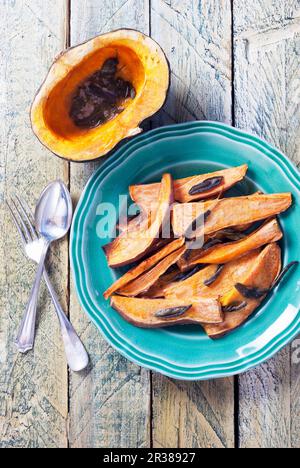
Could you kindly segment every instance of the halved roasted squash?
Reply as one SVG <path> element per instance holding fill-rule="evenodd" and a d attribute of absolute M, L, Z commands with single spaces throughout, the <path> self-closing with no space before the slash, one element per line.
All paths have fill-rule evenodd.
<path fill-rule="evenodd" d="M 31 109 L 31 120 L 33 130 L 42 143 L 54 153 L 69 160 L 80 161 L 92 160 L 105 155 L 115 147 L 122 139 L 135 135 L 141 131 L 139 124 L 159 110 L 165 102 L 169 85 L 169 68 L 167 60 L 163 52 L 157 43 L 149 37 L 137 31 L 128 29 L 121 29 L 97 37 L 85 43 L 70 49 L 60 55 L 53 64 L 45 81 L 38 92 Z M 122 111 L 112 119 L 95 128 L 79 128 L 69 116 L 73 98 L 79 87 L 105 64 L 108 59 L 118 59 L 118 69 L 117 76 L 134 86 L 135 94 L 134 99 L 126 99 L 122 104 Z"/>
<path fill-rule="evenodd" d="M 186 300 L 166 299 L 152 299 L 134 298 L 119 296 L 112 296 L 111 301 L 111 306 L 121 314 L 124 319 L 138 327 L 147 328 L 157 328 L 177 325 L 192 324 L 215 323 L 222 323 L 224 316 L 219 301 L 212 299 L 208 299 L 190 298 Z"/>
<path fill-rule="evenodd" d="M 106 254 L 109 266 L 114 267 L 124 266 L 138 260 L 150 251 L 153 245 L 158 239 L 162 227 L 169 216 L 170 207 L 173 200 L 173 182 L 171 176 L 168 174 L 164 174 L 162 180 L 157 209 L 155 213 L 151 213 L 149 221 L 150 225 L 142 223 L 140 228 L 130 230 L 122 233 L 108 245 L 104 246 L 104 250 Z"/>
<path fill-rule="evenodd" d="M 186 250 L 186 246 L 184 246 L 173 252 L 164 258 L 151 269 L 128 284 L 118 290 L 118 293 L 125 296 L 134 297 L 147 292 L 154 283 L 173 265 L 179 260 Z"/>
<path fill-rule="evenodd" d="M 114 293 L 145 273 L 159 263 L 163 259 L 169 255 L 183 246 L 184 242 L 184 238 L 180 238 L 175 240 L 164 247 L 152 256 L 142 262 L 138 265 L 127 272 L 105 291 L 103 295 L 106 300 Z"/>
<path fill-rule="evenodd" d="M 245 177 L 248 167 L 247 165 L 240 166 L 207 174 L 203 174 L 177 180 L 174 181 L 174 199 L 179 202 L 183 203 L 197 200 L 210 198 L 218 195 L 228 190 L 234 185 L 239 182 Z M 148 212 L 154 207 L 157 199 L 160 188 L 160 183 L 153 184 L 137 185 L 133 185 L 129 187 L 130 196 L 135 203 L 144 211 Z"/>
<path fill-rule="evenodd" d="M 172 223 L 174 234 L 181 237 L 191 230 L 192 225 L 194 237 L 210 234 L 227 228 L 256 222 L 274 216 L 288 209 L 292 203 L 292 197 L 290 193 L 281 193 L 283 194 L 264 195 L 258 194 L 241 197 L 220 199 L 218 203 L 212 208 L 212 202 L 195 202 L 188 204 L 178 204 L 174 205 L 172 215 Z M 198 219 L 200 220 L 199 226 L 193 226 Z M 202 222 L 203 214 L 206 214 L 205 223 Z"/>
<path fill-rule="evenodd" d="M 271 244 L 264 249 L 244 280 L 244 282 L 247 286 L 256 287 L 262 290 L 266 290 L 270 289 L 281 271 L 281 252 L 279 246 L 275 244 Z M 225 303 L 245 304 L 245 306 L 239 310 L 225 313 L 225 318 L 223 323 L 218 325 L 203 325 L 206 332 L 212 338 L 219 338 L 241 326 L 263 301 L 266 295 L 264 295 L 256 299 L 251 299 L 241 296 L 236 289 L 228 294 Z"/>
<path fill-rule="evenodd" d="M 189 256 L 186 260 L 184 256 L 179 260 L 180 269 L 185 270 L 199 264 L 222 264 L 227 263 L 239 257 L 252 250 L 257 249 L 267 244 L 279 241 L 283 235 L 282 231 L 276 219 L 268 221 L 254 232 L 238 241 L 216 245 L 207 250 L 199 250 L 191 251 Z"/>

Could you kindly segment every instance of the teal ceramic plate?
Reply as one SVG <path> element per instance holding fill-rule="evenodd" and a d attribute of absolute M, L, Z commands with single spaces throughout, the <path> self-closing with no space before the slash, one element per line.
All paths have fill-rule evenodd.
<path fill-rule="evenodd" d="M 130 360 L 142 366 L 175 378 L 187 380 L 203 380 L 241 373 L 267 360 L 300 333 L 300 280 L 298 267 L 284 280 L 276 291 L 242 327 L 231 334 L 217 341 L 210 340 L 198 326 L 149 330 L 137 328 L 125 321 L 103 298 L 102 293 L 122 273 L 108 268 L 101 246 L 109 242 L 111 238 L 99 239 L 101 217 L 100 202 L 108 202 L 118 206 L 119 194 L 128 194 L 128 186 L 132 184 L 159 181 L 164 172 L 169 172 L 176 178 L 217 170 L 246 163 L 249 167 L 248 178 L 234 189 L 234 195 L 248 194 L 261 189 L 264 193 L 292 192 L 294 199 L 293 209 L 279 218 L 286 235 L 282 243 L 284 264 L 300 258 L 300 243 L 298 237 L 300 214 L 299 198 L 300 180 L 298 171 L 285 156 L 266 143 L 259 139 L 222 124 L 206 122 L 195 122 L 186 124 L 164 127 L 134 138 L 119 149 L 97 170 L 88 183 L 77 208 L 72 228 L 71 245 L 71 261 L 78 296 L 83 308 L 110 344 Z"/>

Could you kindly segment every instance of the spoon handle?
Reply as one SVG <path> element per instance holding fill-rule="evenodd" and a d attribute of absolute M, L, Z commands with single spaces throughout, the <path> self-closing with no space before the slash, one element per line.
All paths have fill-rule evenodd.
<path fill-rule="evenodd" d="M 61 328 L 61 332 L 65 350 L 67 361 L 69 366 L 72 371 L 78 372 L 86 368 L 89 362 L 89 358 L 87 353 L 81 341 L 75 331 L 72 325 L 66 316 L 60 304 L 56 293 L 53 287 L 49 277 L 45 269 L 44 271 L 44 279 L 46 283 L 60 323 Z"/>
<path fill-rule="evenodd" d="M 34 344 L 35 332 L 36 317 L 38 297 L 42 275 L 43 275 L 44 265 L 45 260 L 49 246 L 49 243 L 45 242 L 43 248 L 40 259 L 35 279 L 26 308 L 21 324 L 16 340 L 16 345 L 18 350 L 23 354 L 32 349 Z"/>

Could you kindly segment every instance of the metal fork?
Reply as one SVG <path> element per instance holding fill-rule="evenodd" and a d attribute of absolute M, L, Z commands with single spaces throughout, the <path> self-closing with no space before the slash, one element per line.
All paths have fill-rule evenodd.
<path fill-rule="evenodd" d="M 58 317 L 60 324 L 62 337 L 68 364 L 71 370 L 76 371 L 82 371 L 88 364 L 89 360 L 88 355 L 83 345 L 70 322 L 67 318 L 60 304 L 56 293 L 54 290 L 49 277 L 45 269 L 43 275 Z M 34 225 L 33 214 L 25 201 L 16 195 L 7 205 L 15 225 L 20 235 L 24 250 L 28 258 L 37 263 L 39 262 L 41 249 L 43 244 L 43 240 L 37 232 Z"/>

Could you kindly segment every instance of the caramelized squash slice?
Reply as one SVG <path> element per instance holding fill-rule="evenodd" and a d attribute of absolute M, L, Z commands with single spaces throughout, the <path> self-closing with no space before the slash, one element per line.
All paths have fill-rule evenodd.
<path fill-rule="evenodd" d="M 162 179 L 157 210 L 156 210 L 154 218 L 149 220 L 149 224 L 142 224 L 139 229 L 133 229 L 122 233 L 109 244 L 104 247 L 109 266 L 114 267 L 124 266 L 140 259 L 150 251 L 153 245 L 158 238 L 163 225 L 168 218 L 170 210 L 170 206 L 173 200 L 173 182 L 171 177 L 169 174 L 165 174 Z"/>
<path fill-rule="evenodd" d="M 197 297 L 203 297 L 216 298 L 224 296 L 233 289 L 236 283 L 242 283 L 247 276 L 248 273 L 255 264 L 260 255 L 260 250 L 258 249 L 247 254 L 239 259 L 226 264 L 218 277 L 209 287 L 204 284 L 213 277 L 217 273 L 218 265 L 210 265 L 201 270 L 184 281 L 174 282 L 164 287 L 162 292 L 164 297 L 182 299 L 187 298 L 192 296 Z"/>
<path fill-rule="evenodd" d="M 165 296 L 164 293 L 164 288 L 170 285 L 171 283 L 179 281 L 177 278 L 182 276 L 182 272 L 179 269 L 177 265 L 175 266 L 174 264 L 174 267 L 159 278 L 155 284 L 145 293 L 144 297 L 149 298 L 162 298 Z M 195 273 L 194 271 L 190 271 L 190 276 L 194 274 Z M 199 266 L 197 269 L 198 270 Z"/>
<path fill-rule="evenodd" d="M 135 267 L 130 270 L 121 277 L 111 286 L 105 291 L 103 295 L 106 300 L 114 293 L 125 287 L 129 283 L 130 283 L 145 273 L 159 263 L 163 259 L 168 256 L 173 252 L 177 250 L 183 246 L 184 242 L 184 238 L 180 238 L 175 240 L 169 244 L 150 257 L 139 264 Z"/>
<path fill-rule="evenodd" d="M 179 260 L 180 269 L 185 270 L 199 264 L 218 264 L 216 265 L 227 263 L 235 259 L 240 257 L 248 252 L 259 248 L 267 244 L 279 241 L 284 236 L 278 222 L 276 219 L 268 221 L 254 232 L 239 241 L 221 244 L 216 245 L 206 251 L 200 250 L 190 251 L 190 254 L 187 260 L 183 257 Z"/>
<path fill-rule="evenodd" d="M 250 287 L 257 288 L 260 290 L 268 288 L 273 283 L 280 273 L 281 269 L 281 249 L 277 244 L 273 243 L 264 248 L 261 254 L 253 266 L 242 280 L 236 282 Z M 223 296 L 222 295 L 221 301 L 222 305 L 226 307 L 234 303 L 242 302 L 245 299 L 237 289 L 234 287 Z M 269 285 L 270 277 L 272 280 Z M 267 286 L 263 285 L 267 282 Z"/>
<path fill-rule="evenodd" d="M 183 203 L 203 199 L 211 198 L 219 195 L 226 191 L 245 177 L 248 167 L 246 164 L 241 166 L 227 169 L 207 174 L 198 175 L 177 180 L 174 181 L 174 197 L 176 201 Z M 137 185 L 130 186 L 129 190 L 132 200 L 146 212 L 150 211 L 155 205 L 160 188 L 160 183 L 155 184 Z M 198 186 L 198 193 L 193 193 L 197 191 Z"/>
<path fill-rule="evenodd" d="M 212 323 L 222 323 L 224 316 L 218 300 L 212 299 L 208 299 L 190 298 L 186 300 L 162 299 L 153 299 L 133 298 L 113 295 L 111 299 L 111 306 L 121 314 L 125 320 L 136 326 L 144 328 L 157 328 L 178 325 Z"/>
<path fill-rule="evenodd" d="M 176 236 L 181 237 L 190 231 L 192 226 L 206 214 L 206 219 L 204 225 L 200 222 L 198 226 L 193 230 L 193 236 L 196 237 L 203 235 L 207 235 L 221 230 L 239 225 L 244 225 L 273 217 L 282 212 L 286 211 L 292 205 L 292 197 L 290 193 L 284 193 L 280 194 L 266 195 L 257 194 L 249 196 L 221 199 L 212 209 L 212 202 L 202 202 L 186 204 L 178 204 L 173 207 L 172 220 L 173 231 Z"/>
<path fill-rule="evenodd" d="M 281 271 L 281 252 L 279 246 L 275 244 L 271 244 L 264 249 L 244 280 L 244 284 L 252 287 L 256 287 L 260 289 L 270 289 Z M 240 310 L 226 313 L 225 318 L 223 323 L 218 325 L 203 325 L 206 332 L 212 338 L 219 338 L 241 326 L 257 308 L 265 298 L 265 296 L 258 299 L 246 299 L 238 293 L 236 289 L 228 294 L 224 303 L 237 303 L 246 302 L 246 306 Z"/>
<path fill-rule="evenodd" d="M 150 270 L 145 273 L 136 279 L 119 290 L 118 293 L 124 296 L 134 297 L 139 295 L 148 291 L 153 284 L 174 264 L 179 260 L 186 250 L 186 246 L 184 246 L 169 255 L 162 260 Z"/>
<path fill-rule="evenodd" d="M 116 230 L 120 233 L 140 227 L 145 218 L 141 213 L 140 213 L 133 217 L 124 218 L 120 218 L 116 226 Z"/>

